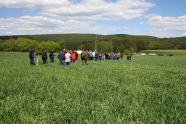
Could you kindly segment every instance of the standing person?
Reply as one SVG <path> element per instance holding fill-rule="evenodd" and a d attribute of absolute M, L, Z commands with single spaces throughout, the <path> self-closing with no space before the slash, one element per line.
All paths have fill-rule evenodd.
<path fill-rule="evenodd" d="M 96 49 L 95 52 L 95 60 L 96 62 L 99 58 L 99 51 L 98 53 Z"/>
<path fill-rule="evenodd" d="M 110 60 L 113 60 L 114 58 L 114 52 L 111 52 L 110 55 Z"/>
<path fill-rule="evenodd" d="M 54 55 L 55 57 L 54 53 L 54 49 L 53 48 L 50 52 L 49 56 L 51 61 L 52 64 L 54 61 Z"/>
<path fill-rule="evenodd" d="M 109 55 L 107 51 L 105 54 L 105 59 L 109 59 Z"/>
<path fill-rule="evenodd" d="M 92 54 L 92 60 L 95 60 L 95 51 L 93 51 Z"/>
<path fill-rule="evenodd" d="M 118 53 L 120 52 L 116 53 L 116 59 L 119 60 L 120 58 L 120 53 Z"/>
<path fill-rule="evenodd" d="M 42 52 L 42 56 L 43 64 L 46 64 L 47 60 L 47 56 L 46 49 Z"/>
<path fill-rule="evenodd" d="M 71 60 L 71 53 L 70 55 L 69 50 L 67 50 L 65 56 L 65 61 L 67 65 L 69 65 Z"/>
<path fill-rule="evenodd" d="M 102 59 L 102 55 L 103 57 L 102 52 L 100 52 L 99 55 L 99 59 L 101 62 Z"/>
<path fill-rule="evenodd" d="M 58 56 L 59 61 L 60 59 L 60 64 L 63 65 L 64 65 L 65 59 L 65 51 L 63 49 L 59 55 Z"/>
<path fill-rule="evenodd" d="M 123 54 L 121 52 L 120 54 L 121 58 L 123 58 Z"/>
<path fill-rule="evenodd" d="M 76 63 L 75 62 L 77 58 L 76 59 L 76 54 L 73 50 L 71 55 L 72 63 Z"/>
<path fill-rule="evenodd" d="M 87 59 L 89 58 L 88 49 L 87 51 L 83 50 L 83 52 L 81 54 L 82 63 L 83 65 L 87 65 Z"/>
<path fill-rule="evenodd" d="M 93 60 L 93 55 L 91 50 L 90 49 L 88 53 L 89 55 L 89 60 Z"/>
<path fill-rule="evenodd" d="M 75 52 L 76 56 L 76 60 L 78 60 L 78 54 L 79 53 Z"/>
<path fill-rule="evenodd" d="M 128 55 L 127 56 L 127 60 L 131 60 L 131 54 L 130 54 Z"/>
<path fill-rule="evenodd" d="M 30 66 L 34 65 L 34 47 L 31 47 L 31 49 L 29 51 L 30 64 Z"/>

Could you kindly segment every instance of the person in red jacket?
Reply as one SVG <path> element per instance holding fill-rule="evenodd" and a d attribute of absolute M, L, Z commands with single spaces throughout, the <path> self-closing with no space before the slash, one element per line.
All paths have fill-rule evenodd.
<path fill-rule="evenodd" d="M 73 50 L 71 54 L 72 63 L 74 63 L 77 59 L 76 54 Z"/>

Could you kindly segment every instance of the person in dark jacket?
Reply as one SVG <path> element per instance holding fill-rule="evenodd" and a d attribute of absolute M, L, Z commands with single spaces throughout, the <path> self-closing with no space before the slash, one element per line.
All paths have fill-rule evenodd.
<path fill-rule="evenodd" d="M 31 49 L 29 51 L 30 64 L 30 66 L 34 65 L 34 47 L 31 47 Z"/>
<path fill-rule="evenodd" d="M 53 48 L 50 52 L 49 56 L 50 58 L 50 60 L 53 64 L 54 60 L 54 55 L 55 57 L 54 53 L 54 49 Z"/>
<path fill-rule="evenodd" d="M 84 49 L 83 52 L 81 54 L 82 63 L 83 65 L 87 65 L 87 61 L 89 57 L 88 50 L 85 51 Z"/>
<path fill-rule="evenodd" d="M 47 56 L 46 49 L 42 52 L 42 57 L 43 63 L 44 65 L 47 61 Z"/>
<path fill-rule="evenodd" d="M 128 55 L 127 56 L 127 60 L 131 60 L 131 54 L 130 54 Z"/>
<path fill-rule="evenodd" d="M 65 51 L 64 50 L 62 51 L 61 52 L 58 56 L 59 61 L 60 59 L 60 64 L 63 65 L 65 64 Z"/>
<path fill-rule="evenodd" d="M 75 52 L 76 56 L 76 60 L 78 60 L 78 54 L 79 53 Z"/>
<path fill-rule="evenodd" d="M 95 52 L 95 60 L 96 62 L 99 58 L 99 51 L 98 53 L 96 49 Z"/>

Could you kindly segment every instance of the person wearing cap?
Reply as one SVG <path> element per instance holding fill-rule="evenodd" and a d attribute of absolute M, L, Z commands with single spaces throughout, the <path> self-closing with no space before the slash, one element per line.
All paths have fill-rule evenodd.
<path fill-rule="evenodd" d="M 34 47 L 31 47 L 30 51 L 29 52 L 30 64 L 30 66 L 34 65 Z"/>

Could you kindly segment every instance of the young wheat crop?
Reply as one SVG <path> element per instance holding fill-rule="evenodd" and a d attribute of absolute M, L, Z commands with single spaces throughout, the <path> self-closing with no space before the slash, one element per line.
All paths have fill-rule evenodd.
<path fill-rule="evenodd" d="M 165 56 L 161 57 L 155 56 L 132 56 L 132 60 L 128 61 L 124 58 L 120 60 L 92 61 L 88 61 L 88 65 L 82 66 L 80 58 L 76 63 L 69 66 L 60 66 L 56 57 L 54 63 L 49 62 L 43 66 L 41 58 L 40 58 L 38 66 L 29 66 L 29 59 L 27 53 L 18 53 L 0 52 L 0 73 L 1 77 L 0 84 L 0 124 L 15 123 L 80 123 L 87 123 L 91 124 L 98 123 L 175 123 L 183 124 L 186 123 L 186 75 L 185 67 L 186 69 L 186 57 L 169 57 Z"/>

